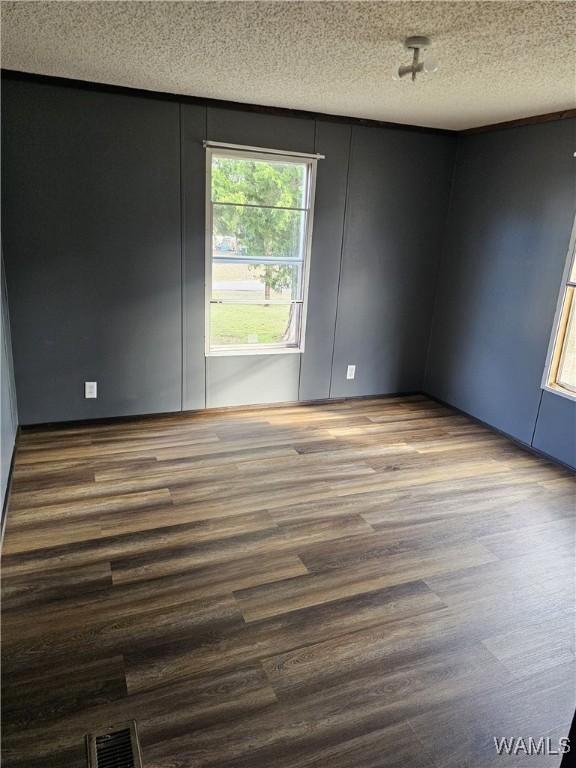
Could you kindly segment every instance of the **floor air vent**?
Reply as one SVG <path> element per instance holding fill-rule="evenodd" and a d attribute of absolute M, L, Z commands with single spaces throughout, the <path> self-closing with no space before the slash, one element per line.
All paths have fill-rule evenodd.
<path fill-rule="evenodd" d="M 142 768 L 141 754 L 135 722 L 131 721 L 120 725 L 109 728 L 106 732 L 94 734 L 88 734 L 86 738 L 88 755 L 88 768 Z"/>

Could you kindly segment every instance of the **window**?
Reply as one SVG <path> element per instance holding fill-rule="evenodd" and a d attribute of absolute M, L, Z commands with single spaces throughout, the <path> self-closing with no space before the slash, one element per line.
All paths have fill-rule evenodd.
<path fill-rule="evenodd" d="M 207 190 L 210 196 L 207 202 L 207 354 L 299 351 L 303 350 L 316 163 L 315 158 L 247 150 L 223 149 L 207 146 Z"/>
<path fill-rule="evenodd" d="M 558 320 L 556 324 L 545 377 L 545 387 L 570 397 L 576 398 L 576 263 L 573 236 L 566 279 L 562 288 L 561 303 Z"/>

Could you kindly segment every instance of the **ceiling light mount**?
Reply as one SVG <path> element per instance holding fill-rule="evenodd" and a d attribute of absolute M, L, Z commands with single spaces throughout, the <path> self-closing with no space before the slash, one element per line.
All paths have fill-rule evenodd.
<path fill-rule="evenodd" d="M 407 49 L 425 49 L 431 47 L 431 39 L 427 36 L 415 35 L 417 36 L 411 36 L 406 38 L 404 44 Z"/>
<path fill-rule="evenodd" d="M 436 71 L 438 67 L 435 61 L 429 57 L 423 61 L 423 51 L 431 47 L 431 41 L 429 37 L 420 35 L 406 37 L 404 44 L 405 48 L 413 52 L 412 62 L 409 64 L 402 65 L 394 72 L 393 79 L 400 80 L 410 75 L 413 83 L 416 79 L 417 74 L 424 73 L 430 74 Z"/>

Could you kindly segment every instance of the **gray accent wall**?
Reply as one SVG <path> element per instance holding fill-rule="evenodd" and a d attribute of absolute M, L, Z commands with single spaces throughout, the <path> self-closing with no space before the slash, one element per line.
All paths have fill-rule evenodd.
<path fill-rule="evenodd" d="M 301 354 L 288 353 L 284 354 L 260 354 L 255 356 L 237 355 L 211 355 L 206 358 L 206 406 L 212 407 L 293 401 L 298 400 Z M 309 153 L 314 152 L 315 142 L 315 121 L 288 116 L 209 107 L 207 111 L 207 140 L 264 148 L 297 151 Z M 318 308 L 319 315 L 323 315 L 323 303 Z"/>
<path fill-rule="evenodd" d="M 422 388 L 424 365 L 432 317 L 433 293 L 445 222 L 452 170 L 455 139 L 451 136 L 417 133 L 403 129 L 389 130 L 355 126 L 353 130 L 343 253 L 332 377 L 330 396 L 339 397 L 417 391 Z M 356 379 L 346 380 L 347 364 L 356 364 Z"/>
<path fill-rule="evenodd" d="M 276 114 L 260 113 L 235 109 L 208 107 L 207 114 L 207 138 L 212 141 L 232 143 L 248 146 L 309 153 L 314 152 L 315 132 L 316 121 L 309 119 Z"/>
<path fill-rule="evenodd" d="M 306 327 L 305 350 L 302 356 L 299 389 L 299 397 L 302 401 L 329 398 L 331 381 L 343 238 L 344 220 L 348 188 L 349 156 L 352 129 L 350 125 L 317 122 L 315 150 L 326 157 L 317 163 L 316 196 L 309 281 L 308 302 L 309 310 Z"/>
<path fill-rule="evenodd" d="M 337 123 L 211 107 L 207 111 L 207 139 L 266 148 L 308 152 L 316 151 L 326 156 L 318 164 L 305 351 L 302 356 L 264 355 L 254 356 L 211 356 L 206 359 L 206 403 L 207 407 L 316 399 L 352 395 L 364 395 L 421 390 L 433 301 L 432 293 L 447 208 L 455 141 L 453 136 L 399 129 L 363 128 Z M 195 177 L 184 165 L 184 220 L 196 215 L 198 204 L 189 190 L 196 187 Z M 356 381 L 345 380 L 346 362 L 356 363 Z M 192 153 L 201 142 L 192 138 L 182 154 Z M 197 341 L 191 337 L 184 343 L 189 351 Z M 194 252 L 197 265 L 201 258 L 199 246 Z M 199 270 L 186 261 L 186 270 Z M 417 189 L 418 213 L 413 205 Z M 194 306 L 202 301 L 199 292 Z M 199 272 L 194 283 L 200 285 Z M 198 315 L 196 326 L 203 322 Z"/>
<path fill-rule="evenodd" d="M 439 255 L 438 227 L 430 226 L 435 212 L 443 213 L 447 201 L 446 168 L 454 141 L 453 136 L 395 128 L 357 129 L 348 123 L 198 104 L 73 83 L 8 79 L 3 80 L 3 230 L 12 320 L 16 378 L 22 424 L 29 424 L 194 409 L 209 406 L 319 399 L 342 394 L 370 394 L 390 391 L 393 383 L 403 390 L 420 388 L 430 304 L 424 292 Z M 205 357 L 205 139 L 267 148 L 324 153 L 318 169 L 305 352 L 301 355 L 266 355 L 257 357 Z M 408 203 L 409 188 L 416 182 L 417 168 L 427 215 L 420 221 Z M 351 388 L 342 382 L 342 365 L 354 350 L 359 378 Z M 397 363 L 398 348 L 408 336 L 412 342 L 407 361 Z M 98 382 L 98 399 L 84 398 L 84 381 Z M 384 205 L 397 200 L 397 210 L 380 226 Z M 383 323 L 386 329 L 384 346 L 373 343 Z M 385 291 L 375 284 L 385 276 Z M 345 318 L 336 324 L 340 308 Z M 356 282 L 357 269 L 365 282 Z"/>
<path fill-rule="evenodd" d="M 0 373 L 0 502 L 3 511 L 12 458 L 18 426 L 18 415 L 15 385 L 14 381 L 10 326 L 7 294 L 6 290 L 3 258 L 0 258 L 0 287 L 1 295 L 0 318 L 0 342 L 1 346 Z"/>
<path fill-rule="evenodd" d="M 561 396 L 555 391 L 543 390 L 536 420 L 536 424 L 532 440 L 532 446 L 541 451 L 576 469 L 576 402 L 571 397 Z M 559 323 L 562 310 L 565 291 L 564 285 L 570 277 L 572 256 L 574 252 L 576 233 L 576 216 L 575 216 L 568 256 L 561 282 L 561 286 L 554 323 Z M 551 359 L 554 351 L 550 346 L 547 357 Z M 575 187 L 575 209 L 576 207 L 576 185 Z"/>
<path fill-rule="evenodd" d="M 576 403 L 549 392 L 542 395 L 541 382 L 576 209 L 574 181 L 575 120 L 570 119 L 460 137 L 443 258 L 439 276 L 425 387 L 426 391 L 520 440 L 574 466 L 574 427 L 576 423 Z"/>
<path fill-rule="evenodd" d="M 206 406 L 205 338 L 205 189 L 206 155 L 203 143 L 206 136 L 207 108 L 183 103 L 180 107 L 181 123 L 181 204 L 182 226 L 182 334 L 181 338 L 183 357 L 182 410 L 202 409 Z"/>
<path fill-rule="evenodd" d="M 543 391 L 532 444 L 533 447 L 576 469 L 576 402 L 547 391 Z"/>
<path fill-rule="evenodd" d="M 3 244 L 12 322 L 12 336 L 20 418 L 23 424 L 181 410 L 182 371 L 179 105 L 168 101 L 40 83 L 5 81 L 2 90 L 3 146 Z M 84 381 L 98 382 L 98 399 L 84 399 Z"/>
<path fill-rule="evenodd" d="M 249 404 L 382 394 L 423 390 L 574 467 L 575 402 L 541 390 L 540 386 L 574 215 L 574 119 L 464 136 L 405 128 L 381 127 L 192 103 L 173 97 L 9 77 L 3 79 L 2 108 L 3 239 L 19 422 L 29 424 Z M 205 139 L 261 147 L 326 154 L 318 168 L 305 352 L 301 354 L 205 357 Z M 14 389 L 2 387 L 3 474 L 16 422 Z M 86 381 L 98 381 L 98 399 L 84 399 Z M 3 368 L 10 369 L 9 344 L 3 340 Z M 345 379 L 348 364 L 356 365 L 356 379 Z"/>
<path fill-rule="evenodd" d="M 231 355 L 211 356 L 206 358 L 206 407 L 240 406 L 261 403 L 292 402 L 298 400 L 298 391 L 300 372 L 300 354 L 294 353 L 265 355 Z"/>

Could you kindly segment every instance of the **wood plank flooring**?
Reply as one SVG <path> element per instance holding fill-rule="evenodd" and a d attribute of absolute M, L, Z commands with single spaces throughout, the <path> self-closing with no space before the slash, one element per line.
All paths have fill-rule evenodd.
<path fill-rule="evenodd" d="M 487 768 L 498 767 L 558 768 L 560 755 L 498 756 L 492 737 L 566 737 L 576 702 L 574 652 L 575 488 L 573 475 L 425 397 L 413 396 L 301 406 L 184 414 L 100 425 L 24 431 L 20 439 L 2 558 L 3 764 L 4 768 L 85 768 L 83 734 L 115 722 L 137 719 L 146 768 Z"/>

